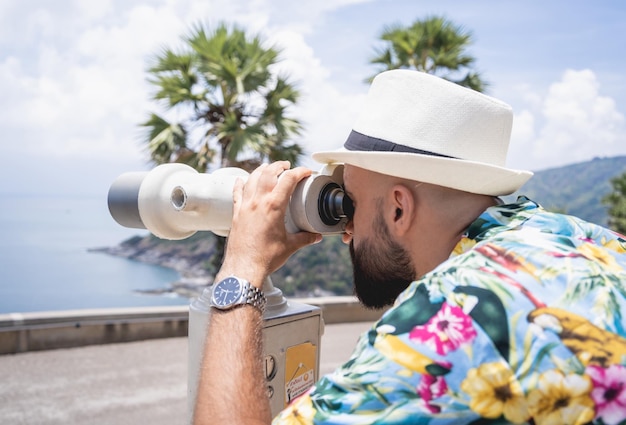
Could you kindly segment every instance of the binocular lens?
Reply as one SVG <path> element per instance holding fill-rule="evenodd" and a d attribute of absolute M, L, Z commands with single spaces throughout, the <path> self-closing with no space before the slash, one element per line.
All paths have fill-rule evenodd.
<path fill-rule="evenodd" d="M 336 225 L 344 218 L 351 220 L 354 213 L 354 206 L 352 201 L 348 195 L 344 192 L 343 188 L 336 183 L 332 182 L 324 187 L 320 192 L 318 200 L 318 210 L 323 223 L 330 226 Z"/>

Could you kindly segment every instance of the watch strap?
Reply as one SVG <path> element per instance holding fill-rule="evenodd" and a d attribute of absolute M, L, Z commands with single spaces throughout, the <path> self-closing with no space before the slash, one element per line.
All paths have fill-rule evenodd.
<path fill-rule="evenodd" d="M 249 282 L 244 280 L 243 287 L 243 294 L 241 303 L 249 304 L 259 309 L 263 314 L 267 302 L 266 298 L 264 294 L 260 289 L 253 285 Z"/>

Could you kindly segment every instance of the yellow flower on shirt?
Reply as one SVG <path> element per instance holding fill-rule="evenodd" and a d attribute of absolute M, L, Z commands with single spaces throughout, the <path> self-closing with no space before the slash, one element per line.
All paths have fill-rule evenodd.
<path fill-rule="evenodd" d="M 605 237 L 602 241 L 603 245 L 603 246 L 616 252 L 622 254 L 626 253 L 626 244 L 623 240 L 617 239 L 612 239 L 607 242 Z"/>
<path fill-rule="evenodd" d="M 537 425 L 548 425 L 552 424 L 569 425 L 583 425 L 594 419 L 595 411 L 594 403 L 590 396 L 592 385 L 591 379 L 585 375 L 570 374 L 566 375 L 557 370 L 550 370 L 540 375 L 537 388 L 531 391 L 528 396 L 529 409 Z"/>
<path fill-rule="evenodd" d="M 459 242 L 456 245 L 453 250 L 450 256 L 454 256 L 459 255 L 469 250 L 475 245 L 476 245 L 476 241 L 465 236 L 463 236 Z"/>
<path fill-rule="evenodd" d="M 481 365 L 477 368 L 471 369 L 461 385 L 461 389 L 471 397 L 470 408 L 483 417 L 493 419 L 498 418 L 503 415 L 507 421 L 520 424 L 527 421 L 530 417 L 526 400 L 521 386 L 509 368 L 503 363 L 494 362 Z"/>
<path fill-rule="evenodd" d="M 606 268 L 611 271 L 615 272 L 619 272 L 623 271 L 622 267 L 618 264 L 615 258 L 604 249 L 596 244 L 590 243 L 584 243 L 578 247 L 577 251 L 590 260 L 595 261 L 601 264 Z"/>

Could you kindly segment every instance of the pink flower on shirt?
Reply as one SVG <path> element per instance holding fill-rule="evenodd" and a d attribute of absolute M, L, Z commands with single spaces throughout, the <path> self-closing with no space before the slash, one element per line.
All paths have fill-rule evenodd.
<path fill-rule="evenodd" d="M 435 377 L 424 373 L 415 391 L 421 396 L 422 404 L 425 408 L 427 410 L 432 413 L 438 413 L 441 411 L 441 407 L 431 403 L 433 400 L 445 394 L 448 388 L 447 384 L 443 377 Z"/>
<path fill-rule="evenodd" d="M 423 344 L 440 354 L 446 354 L 457 349 L 463 344 L 470 341 L 476 337 L 476 332 L 472 324 L 472 319 L 460 308 L 443 302 L 441 309 L 425 324 L 416 326 L 410 331 L 409 338 Z"/>
<path fill-rule="evenodd" d="M 621 365 L 612 365 L 605 369 L 595 365 L 587 366 L 585 373 L 592 379 L 593 389 L 591 392 L 591 397 L 596 405 L 596 417 L 601 418 L 604 423 L 608 425 L 613 425 L 621 423 L 626 417 L 626 368 Z"/>

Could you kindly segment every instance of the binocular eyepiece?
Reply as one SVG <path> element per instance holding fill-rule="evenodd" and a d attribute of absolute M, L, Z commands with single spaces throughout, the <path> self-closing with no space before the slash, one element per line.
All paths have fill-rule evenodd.
<path fill-rule="evenodd" d="M 320 192 L 318 198 L 318 210 L 321 219 L 324 224 L 331 226 L 337 225 L 345 218 L 351 220 L 354 213 L 354 206 L 351 199 L 345 192 L 342 186 L 336 183 L 331 181 L 324 186 Z"/>
<path fill-rule="evenodd" d="M 186 238 L 198 231 L 211 231 L 220 236 L 226 236 L 231 228 L 233 208 L 232 191 L 237 178 L 247 179 L 249 173 L 239 168 L 221 168 L 212 173 L 198 173 L 195 169 L 183 164 L 162 164 L 147 172 L 131 172 L 120 175 L 109 188 L 108 203 L 110 214 L 123 227 L 146 229 L 158 237 L 173 240 Z M 354 212 L 352 201 L 343 189 L 343 165 L 326 165 L 322 170 L 299 182 L 291 197 L 285 218 L 286 230 L 291 233 L 302 231 L 325 234 L 343 233 Z"/>

